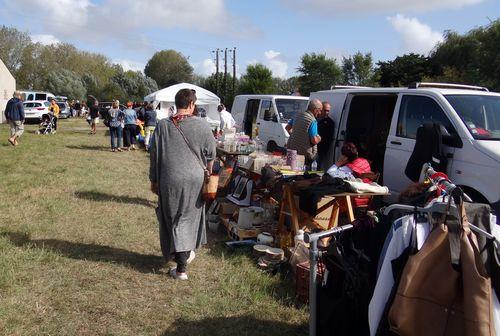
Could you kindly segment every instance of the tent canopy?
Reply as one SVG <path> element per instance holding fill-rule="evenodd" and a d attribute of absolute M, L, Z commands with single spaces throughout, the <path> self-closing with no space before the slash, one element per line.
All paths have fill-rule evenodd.
<path fill-rule="evenodd" d="M 144 98 L 145 101 L 152 102 L 156 101 L 159 102 L 167 102 L 174 103 L 176 93 L 180 90 L 185 88 L 192 89 L 196 91 L 197 102 L 195 103 L 198 105 L 203 105 L 220 104 L 220 98 L 213 93 L 205 89 L 195 85 L 187 83 L 179 83 L 160 90 L 150 94 Z"/>
<path fill-rule="evenodd" d="M 175 105 L 175 96 L 178 91 L 185 88 L 195 90 L 197 99 L 196 104 L 199 107 L 203 108 L 206 112 L 209 121 L 213 121 L 214 126 L 220 124 L 220 116 L 217 110 L 217 107 L 220 103 L 220 98 L 213 93 L 201 87 L 187 83 L 179 83 L 152 93 L 144 98 L 144 101 L 152 103 L 158 111 L 157 114 L 158 119 L 162 119 L 168 117 L 168 110 Z"/>

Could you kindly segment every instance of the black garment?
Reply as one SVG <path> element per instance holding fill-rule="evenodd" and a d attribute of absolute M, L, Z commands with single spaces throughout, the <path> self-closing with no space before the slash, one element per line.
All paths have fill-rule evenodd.
<path fill-rule="evenodd" d="M 332 195 L 347 192 L 351 190 L 349 184 L 339 178 L 332 178 L 328 175 L 324 175 L 323 180 L 319 183 L 311 186 L 301 191 L 299 195 L 299 208 L 310 215 L 315 216 L 317 212 L 317 203 L 323 196 L 328 195 Z"/>
<path fill-rule="evenodd" d="M 56 117 L 53 118 L 53 123 L 54 131 L 58 130 L 57 129 L 58 123 L 58 118 Z"/>
<path fill-rule="evenodd" d="M 132 145 L 136 144 L 136 134 L 137 126 L 133 124 L 126 124 L 124 128 L 124 146 L 126 147 L 130 147 L 128 146 Z"/>
<path fill-rule="evenodd" d="M 89 114 L 92 119 L 94 119 L 98 117 L 99 115 L 99 108 L 96 106 L 91 106 L 89 109 Z"/>
<path fill-rule="evenodd" d="M 139 108 L 136 112 L 137 116 L 137 119 L 141 121 L 145 121 L 145 107 L 143 106 Z"/>
<path fill-rule="evenodd" d="M 177 273 L 185 273 L 187 268 L 187 261 L 190 255 L 190 251 L 186 251 L 184 252 L 175 252 L 174 256 L 174 260 L 177 264 Z"/>
<path fill-rule="evenodd" d="M 439 124 L 425 124 L 417 129 L 416 142 L 412 153 L 406 167 L 405 172 L 406 176 L 412 181 L 417 182 L 419 179 L 422 167 L 426 162 L 431 162 L 435 171 L 446 173 L 447 159 L 442 150 L 442 132 Z"/>
<path fill-rule="evenodd" d="M 365 225 L 343 233 L 331 241 L 327 254 L 323 258 L 328 274 L 325 285 L 318 283 L 317 326 L 317 336 L 344 335 L 369 335 L 368 314 L 368 306 L 372 296 L 376 281 L 376 269 L 377 259 L 383 244 L 383 240 L 374 240 L 372 236 L 373 229 Z"/>
<path fill-rule="evenodd" d="M 321 119 L 317 121 L 318 127 L 318 134 L 320 135 L 321 139 L 317 146 L 318 150 L 318 166 L 320 169 L 327 170 L 333 163 L 326 162 L 328 157 L 327 156 L 332 144 L 334 141 L 334 129 L 335 123 L 330 117 L 326 117 Z"/>

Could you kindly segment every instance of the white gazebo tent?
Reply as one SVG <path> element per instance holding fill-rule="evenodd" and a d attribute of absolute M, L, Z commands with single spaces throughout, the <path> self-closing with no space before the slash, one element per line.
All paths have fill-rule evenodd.
<path fill-rule="evenodd" d="M 157 110 L 158 119 L 162 119 L 167 117 L 169 108 L 175 105 L 175 96 L 178 91 L 185 88 L 192 89 L 196 91 L 197 102 L 196 103 L 197 107 L 205 109 L 208 118 L 219 123 L 220 117 L 216 107 L 220 104 L 220 98 L 213 93 L 201 87 L 187 83 L 179 83 L 152 93 L 145 97 L 144 100 L 153 104 Z"/>

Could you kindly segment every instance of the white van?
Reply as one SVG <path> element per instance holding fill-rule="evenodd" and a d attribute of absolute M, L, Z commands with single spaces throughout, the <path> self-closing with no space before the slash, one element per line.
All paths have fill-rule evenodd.
<path fill-rule="evenodd" d="M 381 173 L 382 183 L 389 187 L 391 194 L 387 201 L 394 201 L 405 188 L 412 183 L 404 173 L 408 161 L 415 145 L 416 129 L 424 123 L 440 123 L 449 134 L 443 137 L 445 153 L 448 159 L 448 175 L 455 184 L 460 185 L 474 201 L 488 202 L 500 215 L 500 94 L 491 92 L 484 88 L 452 84 L 418 83 L 406 88 L 369 88 L 330 90 L 312 93 L 310 99 L 317 98 L 331 103 L 330 117 L 335 121 L 334 144 L 328 160 L 331 164 L 340 154 L 340 149 L 344 141 L 351 141 L 358 145 L 372 163 L 372 170 Z"/>
<path fill-rule="evenodd" d="M 246 134 L 253 138 L 257 136 L 266 146 L 271 152 L 277 146 L 284 147 L 288 141 L 289 135 L 285 128 L 289 120 L 298 112 L 307 110 L 308 97 L 277 95 L 237 95 L 234 100 L 231 112 L 236 122 Z"/>
<path fill-rule="evenodd" d="M 55 98 L 54 94 L 47 92 L 35 91 L 31 91 L 25 90 L 27 91 L 20 91 L 22 98 L 23 101 L 50 101 L 51 99 L 55 99 Z"/>

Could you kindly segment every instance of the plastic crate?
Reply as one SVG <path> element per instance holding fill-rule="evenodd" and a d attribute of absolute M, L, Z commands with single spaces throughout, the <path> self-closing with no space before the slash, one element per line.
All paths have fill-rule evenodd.
<path fill-rule="evenodd" d="M 295 286 L 296 296 L 298 300 L 306 304 L 310 303 L 309 302 L 309 290 L 310 272 L 310 268 L 309 261 L 297 264 L 296 269 Z M 321 281 L 323 275 L 325 270 L 324 264 L 318 261 L 317 268 L 317 282 Z"/>

